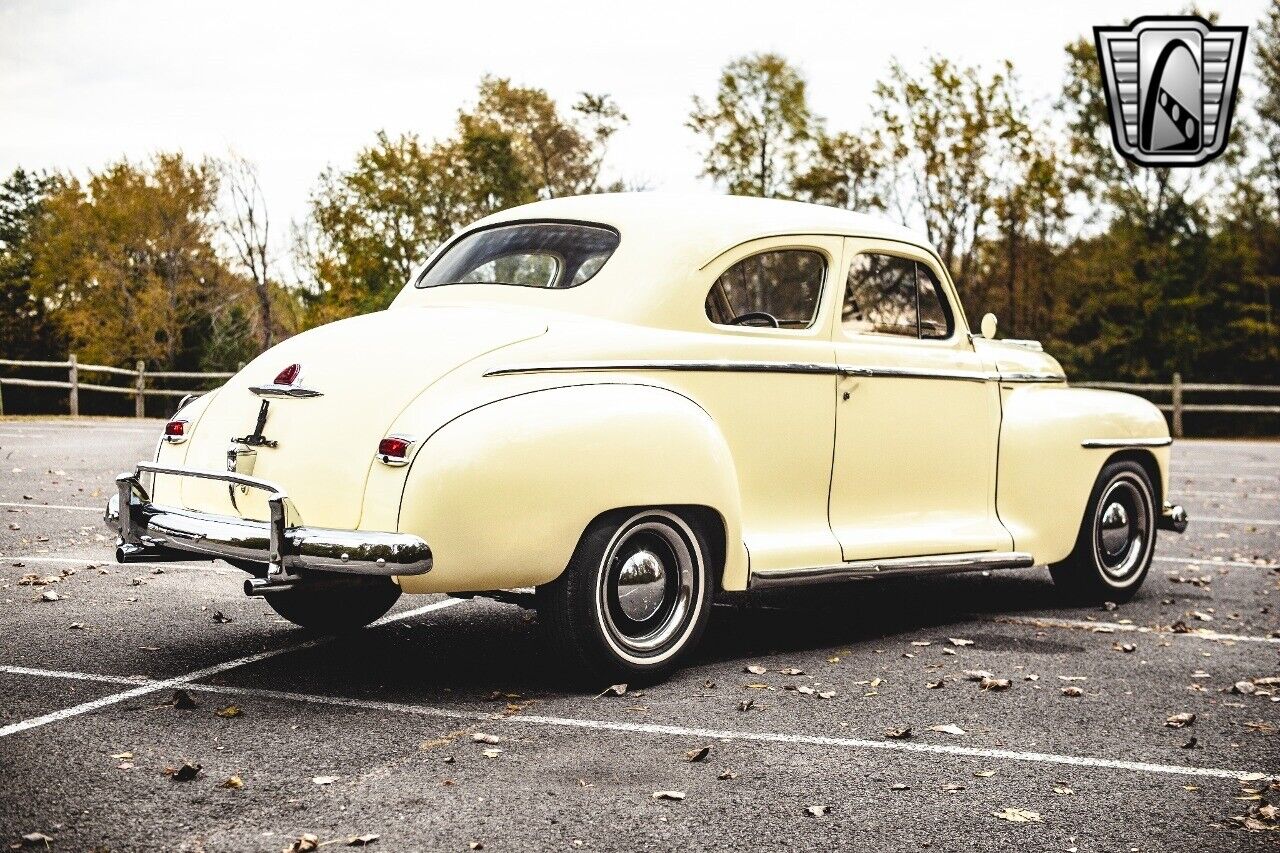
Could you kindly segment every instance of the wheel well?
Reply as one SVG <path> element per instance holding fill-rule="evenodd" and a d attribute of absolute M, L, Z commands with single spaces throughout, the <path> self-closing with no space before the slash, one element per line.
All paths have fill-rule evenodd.
<path fill-rule="evenodd" d="M 1150 451 L 1141 449 L 1127 449 L 1114 454 L 1108 459 L 1108 463 L 1116 461 L 1133 461 L 1142 466 L 1147 473 L 1153 485 L 1156 510 L 1158 514 L 1163 502 L 1162 481 L 1158 464 L 1154 455 Z"/>
<path fill-rule="evenodd" d="M 661 509 L 675 514 L 706 537 L 710 552 L 706 555 L 708 574 L 715 580 L 717 592 L 722 590 L 726 553 L 726 526 L 722 515 L 712 507 L 704 505 L 675 504 L 671 505 L 632 506 L 614 508 L 600 513 L 585 527 L 579 541 L 580 548 L 582 537 L 601 519 L 611 516 L 624 516 L 648 509 Z"/>

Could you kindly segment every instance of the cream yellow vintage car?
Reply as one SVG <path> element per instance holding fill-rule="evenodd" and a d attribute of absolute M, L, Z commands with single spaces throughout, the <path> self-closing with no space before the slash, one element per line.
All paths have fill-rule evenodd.
<path fill-rule="evenodd" d="M 533 588 L 539 616 L 568 667 L 582 674 L 640 679 L 662 675 L 699 640 L 715 596 L 736 591 L 879 577 L 1046 565 L 1071 593 L 1121 602 L 1135 594 L 1151 562 L 1157 528 L 1182 530 L 1187 516 L 1166 501 L 1170 437 L 1160 411 L 1136 396 L 1069 387 L 1058 363 L 1032 342 L 994 340 L 994 317 L 972 333 L 946 268 L 920 234 L 878 218 L 793 202 L 728 197 L 621 194 L 549 200 L 491 215 L 450 240 L 414 275 L 388 310 L 311 330 L 273 347 L 220 388 L 181 408 L 167 426 L 155 460 L 121 476 L 107 515 L 122 561 L 220 557 L 250 573 L 246 589 L 298 624 L 327 632 L 369 624 L 403 592 L 469 594 Z"/>

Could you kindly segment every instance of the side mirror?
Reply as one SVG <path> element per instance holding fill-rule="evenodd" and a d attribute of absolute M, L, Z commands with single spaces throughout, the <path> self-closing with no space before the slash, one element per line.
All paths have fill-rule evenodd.
<path fill-rule="evenodd" d="M 997 330 L 998 322 L 996 316 L 992 313 L 987 313 L 981 318 L 980 329 L 982 337 L 990 340 L 994 340 Z"/>

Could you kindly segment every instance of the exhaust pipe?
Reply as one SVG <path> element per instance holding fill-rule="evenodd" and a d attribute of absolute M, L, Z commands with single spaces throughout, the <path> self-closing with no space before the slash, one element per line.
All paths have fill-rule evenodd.
<path fill-rule="evenodd" d="M 292 590 L 295 584 L 286 582 L 272 583 L 262 578 L 252 577 L 245 580 L 243 587 L 245 595 L 251 597 L 259 597 L 282 591 Z"/>

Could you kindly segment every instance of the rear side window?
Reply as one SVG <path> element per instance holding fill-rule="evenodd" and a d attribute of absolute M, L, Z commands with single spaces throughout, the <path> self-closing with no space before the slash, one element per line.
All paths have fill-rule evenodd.
<path fill-rule="evenodd" d="M 621 241 L 617 232 L 605 227 L 572 223 L 520 223 L 477 231 L 460 238 L 431 266 L 417 283 L 418 287 L 470 284 L 494 284 L 546 288 L 574 287 L 587 281 L 603 267 Z"/>
<path fill-rule="evenodd" d="M 826 259 L 822 253 L 810 250 L 788 249 L 760 253 L 739 261 L 727 270 L 714 282 L 705 300 L 706 314 L 712 322 L 721 325 L 735 325 L 801 329 L 810 327 L 815 321 L 826 270 Z"/>
<path fill-rule="evenodd" d="M 950 337 L 953 326 L 939 283 L 929 267 L 916 261 L 887 254 L 864 253 L 856 257 L 850 267 L 841 319 L 844 330 L 852 334 L 887 334 L 919 339 L 944 339 Z"/>

